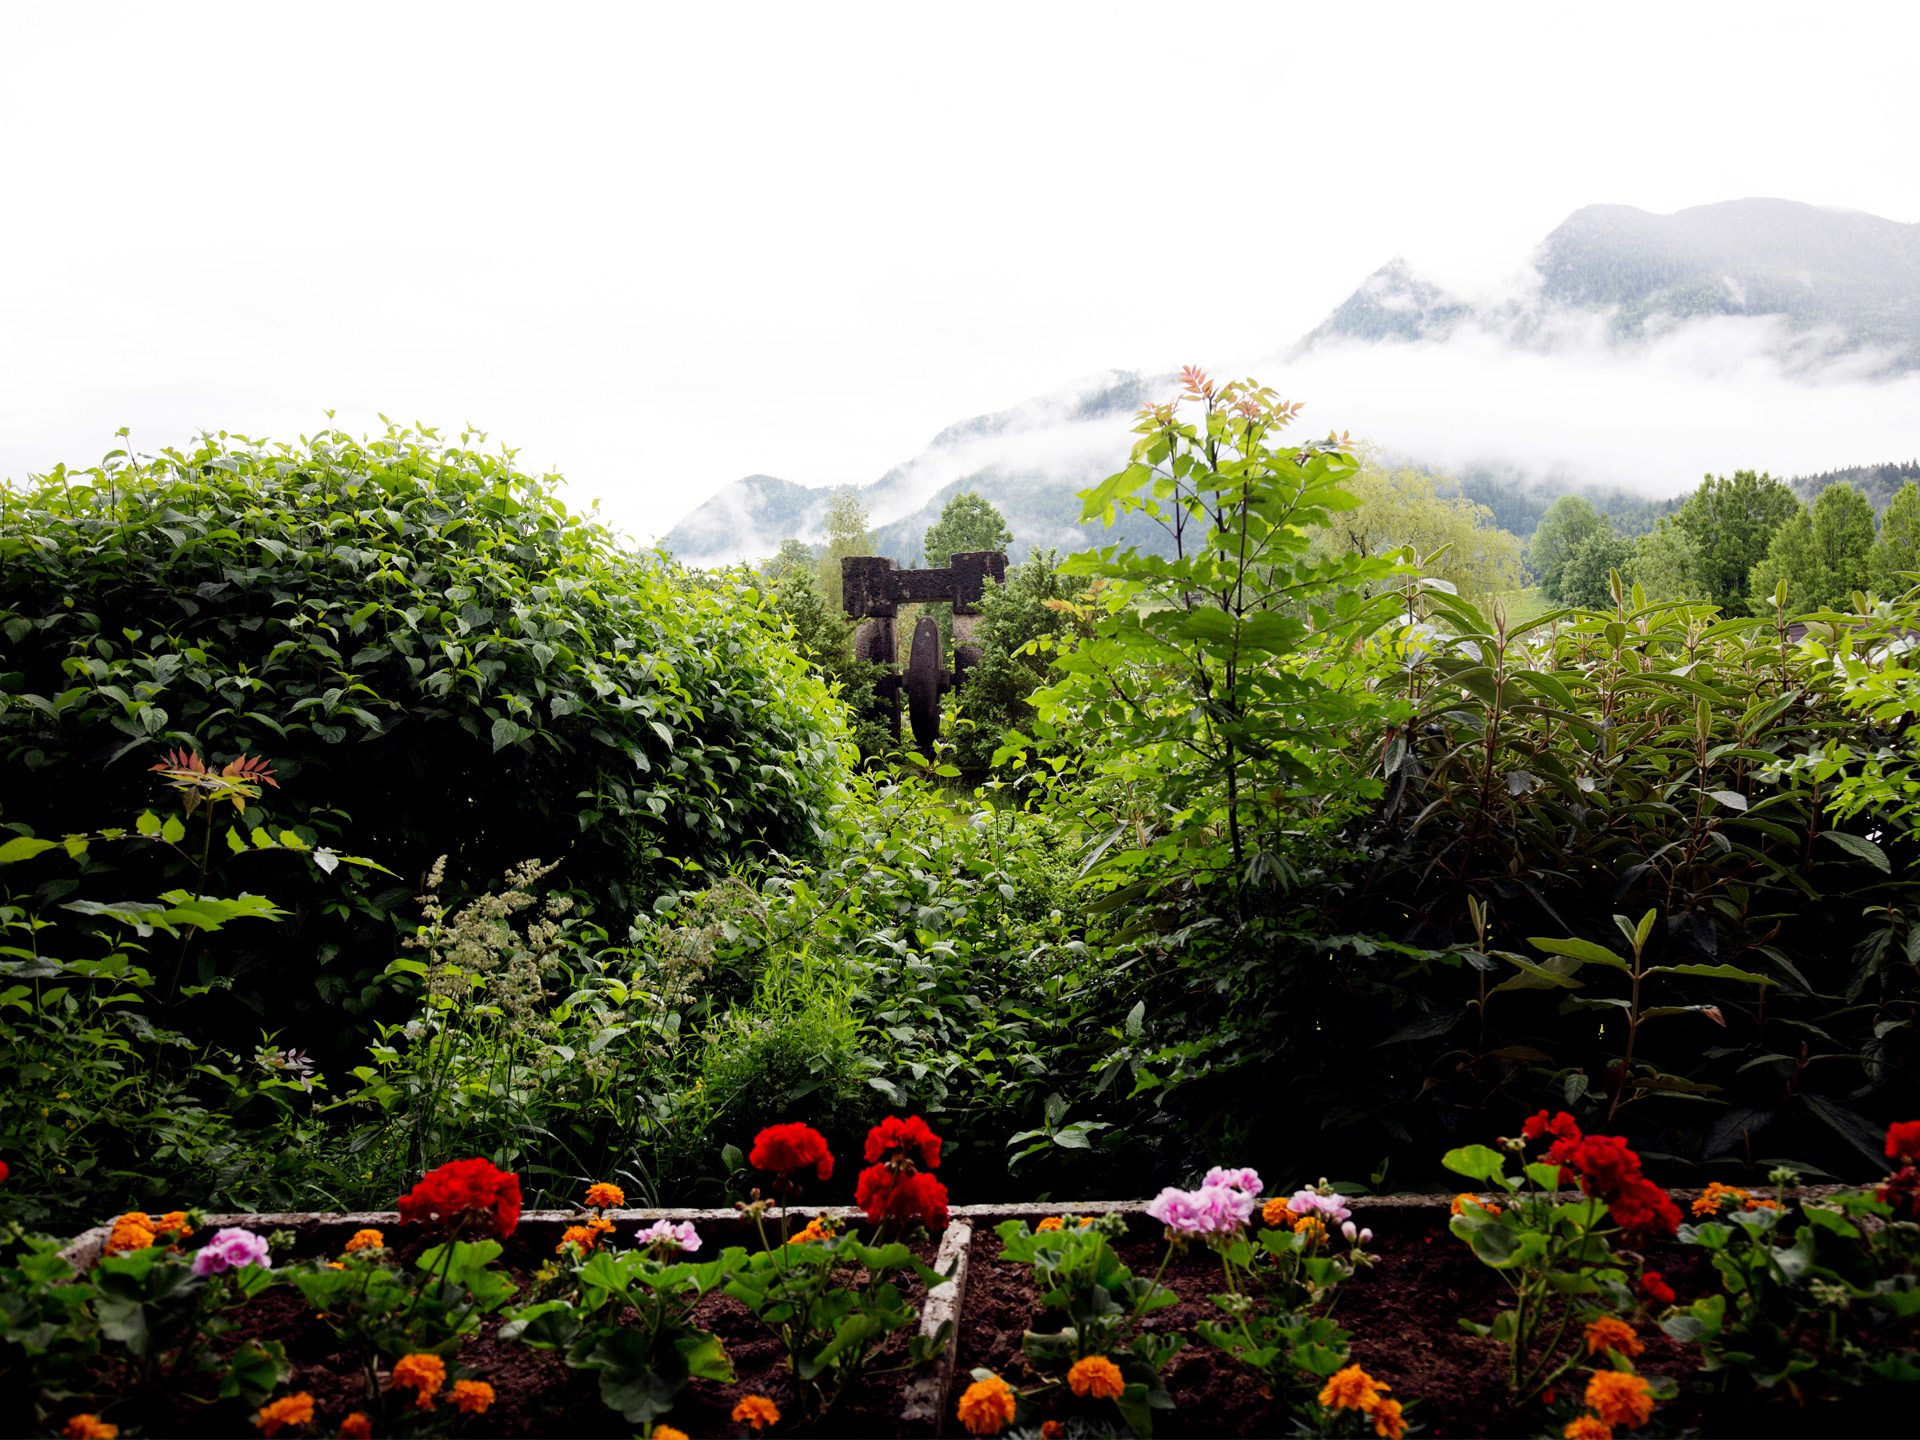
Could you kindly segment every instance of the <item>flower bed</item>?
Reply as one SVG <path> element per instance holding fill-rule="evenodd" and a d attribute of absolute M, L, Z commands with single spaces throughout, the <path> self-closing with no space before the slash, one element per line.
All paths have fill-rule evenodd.
<path fill-rule="evenodd" d="M 1211 1171 L 1200 1187 L 1137 1204 L 949 1208 L 932 1175 L 939 1143 L 920 1126 L 876 1126 L 859 1211 L 783 1210 L 808 1171 L 827 1172 L 825 1149 L 755 1147 L 772 1179 L 734 1210 L 648 1214 L 622 1210 L 617 1189 L 595 1186 L 581 1212 L 520 1214 L 514 1178 L 474 1161 L 431 1174 L 394 1215 L 121 1218 L 66 1247 L 29 1246 L 9 1263 L 4 1404 L 41 1400 L 41 1413 L 3 1416 L 5 1432 L 106 1437 L 123 1423 L 167 1434 L 721 1435 L 762 1432 L 849 1435 L 1261 1435 L 1548 1434 L 1583 1440 L 1640 1434 L 1909 1433 L 1901 1391 L 1920 1379 L 1917 1355 L 1920 1126 L 1894 1126 L 1887 1150 L 1902 1167 L 1876 1190 L 1732 1188 L 1669 1194 L 1645 1180 L 1630 1148 L 1542 1113 L 1514 1140 L 1450 1151 L 1445 1162 L 1478 1187 L 1455 1197 L 1347 1197 L 1321 1187 L 1267 1196 L 1253 1171 Z"/>

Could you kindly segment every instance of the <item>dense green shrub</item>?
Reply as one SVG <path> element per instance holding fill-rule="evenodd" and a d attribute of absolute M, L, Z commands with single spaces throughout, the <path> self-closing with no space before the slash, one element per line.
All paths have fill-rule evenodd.
<path fill-rule="evenodd" d="M 248 950 L 208 945 L 200 978 L 233 983 L 241 999 L 278 1024 L 303 1009 L 302 1039 L 330 1039 L 340 1003 L 360 1012 L 377 999 L 402 908 L 430 863 L 449 855 L 449 897 L 532 856 L 563 862 L 558 882 L 590 894 L 608 921 L 643 904 L 686 866 L 813 847 L 842 764 L 840 711 L 780 636 L 780 624 L 744 575 L 691 579 L 661 560 L 621 550 L 601 526 L 565 510 L 555 480 L 427 432 L 394 430 L 367 441 L 332 431 L 289 447 L 219 435 L 193 450 L 134 460 L 120 452 L 86 473 L 62 469 L 0 494 L 0 761 L 7 768 L 3 820 L 18 831 L 57 833 L 125 822 L 151 795 L 142 770 L 170 745 L 188 745 L 219 762 L 245 751 L 272 760 L 280 787 L 246 810 L 244 829 L 290 826 L 310 843 L 362 852 L 386 865 L 402 883 L 291 873 L 273 892 L 293 918 Z M 129 861 L 106 900 L 164 888 L 176 875 Z M 42 896 L 55 901 L 88 886 L 85 869 Z"/>

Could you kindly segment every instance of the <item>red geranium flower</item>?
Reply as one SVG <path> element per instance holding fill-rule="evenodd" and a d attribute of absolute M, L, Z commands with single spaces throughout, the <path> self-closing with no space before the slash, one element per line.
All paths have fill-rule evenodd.
<path fill-rule="evenodd" d="M 10 1170 L 5 1161 L 0 1161 L 0 1183 L 4 1183 L 10 1174 Z"/>
<path fill-rule="evenodd" d="M 1910 1164 L 1901 1168 L 1876 1190 L 1876 1198 L 1892 1207 L 1896 1220 L 1920 1220 L 1920 1171 Z"/>
<path fill-rule="evenodd" d="M 788 1123 L 767 1127 L 757 1135 L 749 1157 L 749 1164 L 758 1169 L 783 1173 L 814 1166 L 816 1175 L 823 1180 L 830 1178 L 833 1170 L 833 1161 L 824 1137 L 804 1123 Z"/>
<path fill-rule="evenodd" d="M 1890 1126 L 1887 1133 L 1885 1152 L 1889 1158 L 1898 1161 L 1911 1161 L 1920 1160 L 1920 1121 L 1898 1122 Z"/>
<path fill-rule="evenodd" d="M 1531 1140 L 1549 1134 L 1560 1140 L 1573 1141 L 1581 1138 L 1581 1131 L 1573 1116 L 1566 1112 L 1561 1112 L 1550 1119 L 1544 1109 L 1523 1122 L 1522 1137 Z"/>
<path fill-rule="evenodd" d="M 948 1219 L 948 1191 L 934 1176 L 916 1172 L 902 1173 L 884 1165 L 874 1165 L 862 1170 L 857 1182 L 856 1201 L 873 1221 L 899 1220 L 903 1221 L 922 1220 L 931 1227 L 944 1227 Z"/>
<path fill-rule="evenodd" d="M 429 1172 L 397 1205 L 403 1221 L 439 1222 L 452 1230 L 463 1229 L 470 1221 L 483 1220 L 501 1239 L 509 1235 L 518 1223 L 522 1205 L 518 1175 L 499 1170 L 487 1159 L 478 1158 L 447 1163 Z"/>
<path fill-rule="evenodd" d="M 864 1157 L 870 1163 L 891 1159 L 895 1153 L 906 1153 L 927 1169 L 938 1168 L 941 1140 L 931 1132 L 923 1118 L 917 1116 L 909 1118 L 889 1117 L 871 1129 L 865 1143 Z"/>
<path fill-rule="evenodd" d="M 1639 1279 L 1640 1288 L 1647 1297 L 1656 1304 L 1667 1305 L 1673 1304 L 1676 1299 L 1675 1293 L 1658 1271 L 1646 1270 Z"/>
<path fill-rule="evenodd" d="M 1666 1192 L 1641 1175 L 1639 1158 L 1619 1136 L 1581 1136 L 1574 1126 L 1574 1137 L 1557 1139 L 1544 1154 L 1544 1160 L 1574 1174 L 1583 1193 L 1606 1200 L 1610 1215 L 1634 1241 L 1675 1234 L 1682 1217 Z M 1564 1115 L 1552 1122 L 1556 1127 L 1560 1119 L 1572 1120 Z"/>

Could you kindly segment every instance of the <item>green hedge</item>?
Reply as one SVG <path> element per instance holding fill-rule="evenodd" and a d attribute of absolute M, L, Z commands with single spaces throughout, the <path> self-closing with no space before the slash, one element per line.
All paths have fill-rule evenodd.
<path fill-rule="evenodd" d="M 207 949 L 199 972 L 275 1023 L 315 1006 L 363 1012 L 380 998 L 379 974 L 414 921 L 406 904 L 436 856 L 449 855 L 448 893 L 488 882 L 525 858 L 565 859 L 556 881 L 629 913 L 694 865 L 813 847 L 844 762 L 841 712 L 783 638 L 784 625 L 744 576 L 690 576 L 656 556 L 636 555 L 555 498 L 558 478 L 521 473 L 510 452 L 490 456 L 423 431 L 392 429 L 366 441 L 334 431 L 288 446 L 223 435 L 149 459 L 116 452 L 92 471 L 59 470 L 0 492 L 0 822 L 43 836 L 127 823 L 161 794 L 144 769 L 178 744 L 222 762 L 244 752 L 270 758 L 281 782 L 244 816 L 377 860 L 394 874 L 369 880 L 292 866 L 244 876 L 297 916 L 250 949 Z M 128 868 L 105 881 L 98 850 L 79 868 L 35 868 L 43 907 L 79 894 L 118 901 L 181 883 L 181 869 L 121 851 Z M 327 1027 L 305 1024 L 300 1039 L 322 1039 Z"/>

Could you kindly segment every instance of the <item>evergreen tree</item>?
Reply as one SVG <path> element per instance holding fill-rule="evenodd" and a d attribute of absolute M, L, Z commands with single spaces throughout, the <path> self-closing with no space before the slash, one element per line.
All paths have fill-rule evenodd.
<path fill-rule="evenodd" d="M 1738 471 L 1730 478 L 1709 475 L 1681 508 L 1677 518 L 1700 554 L 1699 577 L 1707 598 L 1731 616 L 1750 614 L 1747 585 L 1753 568 L 1767 556 L 1774 534 L 1802 508 L 1787 483 L 1750 471 Z"/>
<path fill-rule="evenodd" d="M 1597 533 L 1612 533 L 1606 520 L 1585 497 L 1570 494 L 1558 497 L 1544 514 L 1535 530 L 1528 547 L 1528 563 L 1546 599 L 1574 604 L 1564 589 L 1562 575 L 1570 553 L 1583 541 Z"/>
<path fill-rule="evenodd" d="M 1868 574 L 1873 590 L 1884 599 L 1904 594 L 1913 584 L 1900 573 L 1920 571 L 1920 485 L 1910 479 L 1894 493 L 1881 520 L 1880 534 L 1869 555 Z"/>
<path fill-rule="evenodd" d="M 1013 543 L 1014 537 L 1001 512 L 976 492 L 968 491 L 954 496 L 947 502 L 938 521 L 924 533 L 925 565 L 930 568 L 946 568 L 955 552 L 1004 551 Z"/>
<path fill-rule="evenodd" d="M 1837 483 L 1821 490 L 1811 511 L 1804 507 L 1774 535 L 1767 556 L 1752 569 L 1749 593 L 1756 608 L 1769 604 L 1780 580 L 1787 581 L 1787 608 L 1794 612 L 1821 609 L 1851 610 L 1853 591 L 1866 589 L 1874 540 L 1874 514 L 1870 500 L 1846 483 Z"/>

